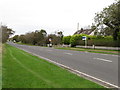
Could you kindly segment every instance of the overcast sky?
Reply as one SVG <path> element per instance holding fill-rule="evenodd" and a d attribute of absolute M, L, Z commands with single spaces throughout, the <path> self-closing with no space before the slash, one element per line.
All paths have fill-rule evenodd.
<path fill-rule="evenodd" d="M 89 25 L 93 25 L 91 24 L 95 21 L 93 19 L 95 15 L 95 13 L 102 11 L 103 8 L 113 3 L 116 0 L 0 0 L 0 22 L 1 22 L 11 28 L 17 33 L 14 34 L 23 34 L 27 32 L 43 29 L 45 29 L 49 34 L 52 33 L 57 30 L 64 31 L 64 35 L 72 35 L 77 29 L 77 24 L 79 21 L 80 28 L 83 28 Z"/>

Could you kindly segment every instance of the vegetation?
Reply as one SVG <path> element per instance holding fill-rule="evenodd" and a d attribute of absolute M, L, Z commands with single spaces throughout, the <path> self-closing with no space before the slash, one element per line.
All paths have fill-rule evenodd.
<path fill-rule="evenodd" d="M 85 45 L 85 41 L 82 40 L 82 36 L 86 36 L 87 38 L 87 45 L 90 46 L 94 45 L 97 46 L 105 46 L 116 47 L 120 46 L 120 44 L 118 40 L 116 41 L 115 42 L 112 36 L 103 36 L 97 35 L 99 36 L 94 35 L 94 36 L 82 34 L 77 34 L 72 36 L 71 36 L 70 40 L 67 41 L 66 37 L 67 37 L 69 36 L 65 36 L 65 38 L 63 36 L 63 44 L 68 44 L 69 41 L 70 41 L 69 45 L 70 43 L 72 47 L 75 47 L 77 45 Z"/>
<path fill-rule="evenodd" d="M 62 42 L 67 45 L 71 44 L 70 43 L 71 36 L 64 36 Z"/>
<path fill-rule="evenodd" d="M 98 29 L 99 31 L 99 27 L 101 29 L 99 33 L 101 35 L 112 35 L 114 40 L 119 40 L 120 35 L 119 37 L 120 29 L 120 16 L 119 18 L 120 12 L 120 0 L 116 0 L 116 2 L 109 6 L 103 9 L 103 11 L 100 11 L 102 12 L 96 14 L 95 18 L 95 22 L 96 26 Z"/>
<path fill-rule="evenodd" d="M 96 49 L 92 49 L 82 48 L 68 47 L 56 47 L 56 49 L 70 50 L 79 51 L 89 52 L 93 53 L 97 53 L 108 54 L 119 55 L 119 53 L 120 51 L 116 50 L 108 50 Z"/>
<path fill-rule="evenodd" d="M 3 88 L 103 88 L 103 87 L 97 84 L 82 78 L 76 75 L 71 73 L 66 70 L 59 67 L 51 63 L 32 55 L 25 52 L 21 50 L 16 48 L 9 45 L 5 45 L 4 47 L 3 62 Z M 21 58 L 22 56 L 22 60 Z"/>
<path fill-rule="evenodd" d="M 85 43 L 86 42 L 82 41 L 82 36 L 87 36 L 87 45 L 105 46 L 116 47 L 116 46 L 119 47 L 120 45 L 120 19 L 119 14 L 120 16 L 120 0 L 116 0 L 116 2 L 107 7 L 103 9 L 104 10 L 98 13 L 96 13 L 96 15 L 94 19 L 95 21 L 95 25 L 94 23 L 91 27 L 91 31 L 92 30 L 96 31 L 94 33 L 95 35 L 94 36 L 84 35 L 83 34 L 79 35 L 76 32 L 76 35 L 71 36 L 70 41 L 71 46 L 73 46 L 73 47 L 77 45 L 85 45 Z M 68 43 L 68 41 L 64 42 L 66 41 L 63 38 L 63 43 L 66 44 Z M 66 35 L 65 39 L 67 37 Z M 81 30 L 83 30 L 82 28 Z"/>
<path fill-rule="evenodd" d="M 73 35 L 70 40 L 70 43 L 72 47 L 73 47 L 80 44 L 80 42 L 78 41 L 82 40 L 82 36 L 86 35 L 84 34 L 75 34 L 77 35 Z"/>
<path fill-rule="evenodd" d="M 51 44 L 55 45 L 63 43 L 62 42 L 62 38 L 63 36 L 62 31 L 57 32 L 57 34 L 51 34 L 47 35 L 47 32 L 45 30 L 41 29 L 42 30 L 36 30 L 35 32 L 31 32 L 24 34 L 26 35 L 22 35 L 18 36 L 20 35 L 16 35 L 12 38 L 13 42 L 15 40 L 17 42 L 22 42 L 22 43 L 35 45 L 46 46 L 46 45 L 51 43 Z M 51 39 L 51 41 L 48 40 Z"/>
<path fill-rule="evenodd" d="M 10 36 L 10 35 L 14 34 L 14 31 L 6 26 L 5 25 L 1 25 L 3 26 L 0 26 L 0 34 L 2 34 L 0 37 L 0 42 L 2 37 L 2 43 L 5 43 L 8 39 Z"/>

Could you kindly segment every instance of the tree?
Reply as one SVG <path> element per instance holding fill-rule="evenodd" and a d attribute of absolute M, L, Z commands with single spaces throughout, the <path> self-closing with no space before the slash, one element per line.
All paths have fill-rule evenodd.
<path fill-rule="evenodd" d="M 92 25 L 91 28 L 93 31 L 96 30 L 97 27 L 94 25 Z"/>
<path fill-rule="evenodd" d="M 42 45 L 42 46 L 46 44 L 46 38 L 47 32 L 45 30 L 41 29 L 40 31 L 38 30 L 35 31 L 34 38 L 34 44 L 41 45 Z"/>
<path fill-rule="evenodd" d="M 47 32 L 43 29 L 39 30 L 34 31 L 36 32 L 30 32 L 24 35 L 20 35 L 19 38 L 19 39 L 22 43 L 26 43 L 36 45 L 45 46 L 50 43 L 49 40 L 50 37 L 52 40 L 51 44 L 52 43 L 54 45 L 56 45 L 61 44 L 62 40 L 63 34 L 61 31 L 55 34 L 51 34 L 47 36 Z M 14 37 L 14 38 L 15 39 L 17 36 Z"/>
<path fill-rule="evenodd" d="M 12 34 L 14 34 L 14 31 L 6 26 L 3 26 L 3 24 L 0 28 L 0 29 L 2 32 L 2 43 L 5 43 Z"/>
<path fill-rule="evenodd" d="M 58 39 L 61 45 L 62 43 L 63 33 L 64 32 L 60 31 L 56 33 L 59 35 L 57 35 L 59 39 Z"/>
<path fill-rule="evenodd" d="M 21 43 L 26 43 L 25 36 L 26 35 L 20 35 L 19 37 L 19 41 L 23 42 Z"/>
<path fill-rule="evenodd" d="M 60 40 L 61 41 L 59 37 L 55 34 L 49 34 L 47 38 L 47 42 L 50 43 L 49 40 L 49 39 L 53 40 L 50 42 L 54 45 L 56 45 L 60 44 Z"/>
<path fill-rule="evenodd" d="M 26 43 L 34 45 L 42 45 L 40 46 L 46 45 L 46 40 L 47 32 L 45 30 L 41 29 L 42 30 L 36 30 L 35 32 L 31 32 L 24 34 L 26 35 L 21 35 L 20 34 L 19 39 L 22 43 Z M 12 37 L 15 38 L 17 37 Z"/>
<path fill-rule="evenodd" d="M 11 39 L 14 40 L 17 42 L 19 42 L 19 35 L 16 35 Z"/>
<path fill-rule="evenodd" d="M 114 31 L 113 29 L 112 31 L 110 27 L 105 27 L 104 30 L 105 35 L 104 33 L 105 36 L 109 36 L 113 35 Z"/>
<path fill-rule="evenodd" d="M 41 28 L 40 32 L 45 38 L 47 34 L 46 30 L 42 29 Z"/>
<path fill-rule="evenodd" d="M 29 32 L 31 33 L 27 33 L 24 37 L 25 43 L 32 44 L 34 45 L 35 44 L 34 39 L 34 32 Z"/>
<path fill-rule="evenodd" d="M 120 16 L 119 18 L 120 14 L 120 0 L 117 1 L 111 5 L 103 9 L 103 11 L 100 11 L 102 12 L 96 14 L 95 18 L 95 22 L 97 27 L 101 27 L 102 29 L 101 28 L 101 33 L 104 34 L 106 29 L 106 28 L 104 29 L 103 27 L 107 27 L 107 30 L 111 31 L 112 32 L 113 31 L 112 35 L 115 41 L 116 40 L 118 39 L 118 34 L 120 31 Z"/>

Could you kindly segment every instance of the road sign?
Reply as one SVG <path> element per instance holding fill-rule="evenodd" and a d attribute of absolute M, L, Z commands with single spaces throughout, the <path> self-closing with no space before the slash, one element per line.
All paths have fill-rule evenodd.
<path fill-rule="evenodd" d="M 82 36 L 82 40 L 86 40 L 88 38 L 86 36 Z"/>
<path fill-rule="evenodd" d="M 49 39 L 50 43 L 52 40 L 50 37 Z"/>
<path fill-rule="evenodd" d="M 85 49 L 87 46 L 87 37 L 86 36 L 82 36 L 82 40 L 86 41 L 85 42 Z"/>

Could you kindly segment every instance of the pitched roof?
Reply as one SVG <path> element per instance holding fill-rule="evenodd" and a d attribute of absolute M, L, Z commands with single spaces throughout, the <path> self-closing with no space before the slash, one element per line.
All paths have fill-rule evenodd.
<path fill-rule="evenodd" d="M 73 34 L 85 34 L 89 35 L 94 31 L 91 29 L 86 29 L 84 30 L 82 29 L 77 31 Z"/>

